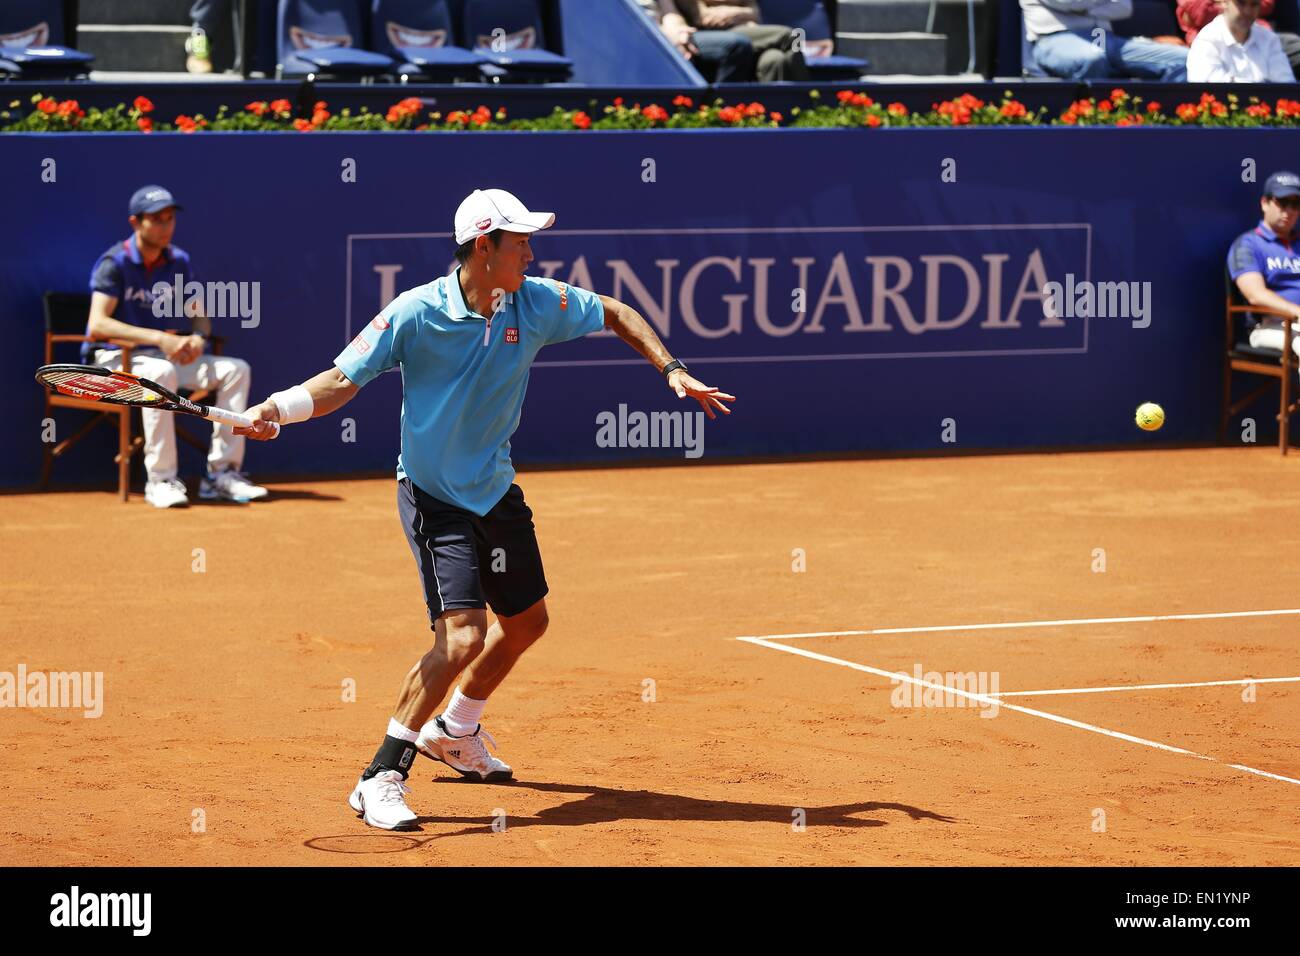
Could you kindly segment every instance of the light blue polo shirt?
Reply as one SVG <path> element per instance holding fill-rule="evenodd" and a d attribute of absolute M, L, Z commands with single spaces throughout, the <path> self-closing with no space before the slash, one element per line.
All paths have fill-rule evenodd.
<path fill-rule="evenodd" d="M 380 373 L 400 365 L 404 384 L 397 478 L 407 477 L 429 495 L 482 516 L 507 492 L 516 475 L 510 459 L 510 438 L 519 425 L 531 365 L 540 348 L 601 330 L 605 319 L 598 295 L 552 279 L 527 277 L 518 292 L 505 296 L 503 307 L 490 320 L 469 310 L 460 289 L 459 270 L 400 294 L 336 358 L 334 363 L 352 383 L 362 387 Z"/>

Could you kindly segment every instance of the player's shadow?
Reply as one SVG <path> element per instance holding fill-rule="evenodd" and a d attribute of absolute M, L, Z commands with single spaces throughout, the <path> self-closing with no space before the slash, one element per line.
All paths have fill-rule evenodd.
<path fill-rule="evenodd" d="M 552 783 L 515 782 L 506 786 L 483 788 L 484 798 L 505 810 L 504 825 L 510 829 L 540 826 L 577 826 L 633 820 L 776 823 L 789 826 L 797 822 L 809 827 L 865 828 L 886 826 L 889 821 L 878 816 L 862 817 L 858 814 L 878 814 L 885 811 L 902 813 L 912 820 L 933 820 L 948 824 L 956 819 L 906 804 L 869 801 L 833 805 L 801 807 L 790 803 L 775 804 L 704 799 L 677 794 Z M 307 847 L 328 852 L 361 853 L 387 853 L 416 849 L 433 841 L 467 835 L 493 833 L 499 817 L 491 815 L 460 816 L 435 814 L 420 816 L 417 824 L 461 824 L 460 828 L 448 832 L 423 835 L 383 832 L 369 828 L 365 833 L 311 838 L 303 843 Z M 509 811 L 510 793 L 520 789 L 559 794 L 582 794 L 581 798 L 544 808 L 531 816 L 514 815 Z M 464 781 L 441 778 L 433 782 L 448 785 L 462 785 Z"/>

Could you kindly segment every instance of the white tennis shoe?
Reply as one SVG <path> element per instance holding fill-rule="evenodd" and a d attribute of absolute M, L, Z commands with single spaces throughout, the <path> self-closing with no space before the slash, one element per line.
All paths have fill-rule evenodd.
<path fill-rule="evenodd" d="M 200 486 L 199 497 L 204 500 L 224 499 L 242 503 L 266 497 L 269 493 L 268 489 L 251 483 L 246 476 L 232 468 L 204 478 Z"/>
<path fill-rule="evenodd" d="M 349 798 L 349 805 L 371 826 L 388 830 L 416 829 L 417 816 L 406 804 L 404 795 L 410 791 L 400 773 L 394 770 L 386 770 L 376 774 L 370 778 L 359 780 Z"/>
<path fill-rule="evenodd" d="M 161 480 L 150 480 L 146 483 L 145 492 L 145 499 L 147 503 L 157 508 L 185 507 L 189 504 L 185 485 L 177 478 Z"/>
<path fill-rule="evenodd" d="M 476 782 L 504 782 L 512 779 L 512 767 L 488 753 L 485 740 L 495 748 L 496 743 L 493 737 L 479 725 L 473 734 L 460 737 L 450 736 L 440 716 L 430 724 L 426 724 L 417 738 L 416 747 L 426 756 L 444 763 L 463 776 Z"/>

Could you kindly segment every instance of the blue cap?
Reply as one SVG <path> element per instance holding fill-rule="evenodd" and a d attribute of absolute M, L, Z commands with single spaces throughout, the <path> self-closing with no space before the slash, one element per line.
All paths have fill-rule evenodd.
<path fill-rule="evenodd" d="M 1292 172 L 1280 171 L 1269 176 L 1264 185 L 1264 197 L 1279 197 L 1300 196 L 1300 176 Z"/>
<path fill-rule="evenodd" d="M 131 198 L 129 206 L 129 215 L 137 215 L 157 212 L 169 207 L 182 208 L 166 188 L 156 185 L 148 185 L 137 190 Z"/>

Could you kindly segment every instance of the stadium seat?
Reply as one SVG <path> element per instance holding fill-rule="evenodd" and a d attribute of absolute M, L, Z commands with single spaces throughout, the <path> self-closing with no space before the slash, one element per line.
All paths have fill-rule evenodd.
<path fill-rule="evenodd" d="M 451 14 L 446 0 L 373 0 L 371 27 L 372 46 L 377 51 L 393 58 L 397 63 L 396 71 L 401 77 L 417 76 L 443 82 L 459 79 L 480 79 L 480 66 L 487 62 L 483 55 L 449 44 L 453 34 Z"/>
<path fill-rule="evenodd" d="M 1151 38 L 1163 36 L 1175 37 L 1183 42 L 1184 32 L 1178 24 L 1174 0 L 1133 0 L 1133 16 L 1113 22 L 1116 35 L 1124 37 L 1144 37 Z"/>
<path fill-rule="evenodd" d="M 764 22 L 789 26 L 804 31 L 804 58 L 814 80 L 858 79 L 870 65 L 868 60 L 834 54 L 833 36 L 829 17 L 821 0 L 760 0 L 760 8 Z"/>
<path fill-rule="evenodd" d="M 1272 388 L 1274 380 L 1280 385 L 1279 424 L 1279 444 L 1282 455 L 1286 455 L 1291 446 L 1289 423 L 1300 402 L 1291 398 L 1297 367 L 1297 360 L 1292 345 L 1291 321 L 1284 322 L 1286 333 L 1284 350 L 1262 349 L 1250 347 L 1245 329 L 1245 318 L 1250 315 L 1270 315 L 1290 320 L 1290 314 L 1247 304 L 1235 283 L 1225 269 L 1226 297 L 1225 320 L 1226 346 L 1223 363 L 1222 394 L 1219 440 L 1224 441 L 1230 420 Z M 1265 382 L 1234 402 L 1232 397 L 1234 372 L 1266 378 Z"/>
<path fill-rule="evenodd" d="M 465 0 L 462 15 L 463 45 L 478 52 L 488 60 L 482 72 L 494 81 L 515 82 L 551 82 L 567 80 L 572 74 L 572 61 L 545 48 L 546 39 L 538 0 Z"/>
<path fill-rule="evenodd" d="M 277 76 L 315 76 L 323 74 L 365 82 L 379 75 L 391 75 L 395 63 L 391 57 L 366 49 L 362 0 L 279 0 L 277 15 Z"/>
<path fill-rule="evenodd" d="M 25 0 L 24 3 L 0 4 L 0 72 L 9 77 L 27 80 L 64 79 L 86 75 L 95 57 L 60 44 L 66 40 L 61 0 Z"/>

